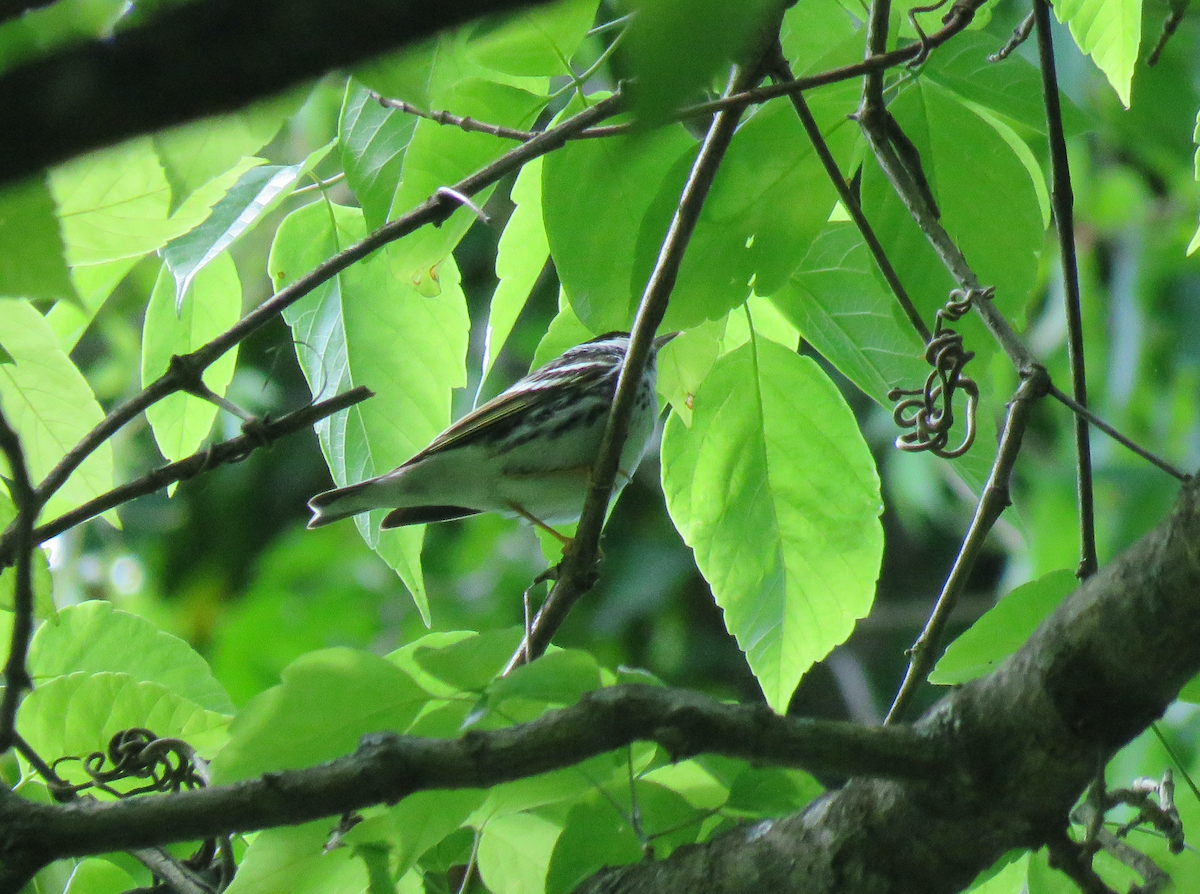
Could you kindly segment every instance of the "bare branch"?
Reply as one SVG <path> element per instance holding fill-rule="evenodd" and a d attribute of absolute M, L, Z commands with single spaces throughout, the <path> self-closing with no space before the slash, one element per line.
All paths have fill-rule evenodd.
<path fill-rule="evenodd" d="M 881 773 L 932 778 L 943 776 L 950 756 L 908 727 L 866 728 L 852 723 L 779 717 L 763 705 L 731 705 L 694 693 L 637 684 L 606 688 L 585 695 L 579 703 L 524 724 L 488 731 L 474 731 L 452 741 L 382 733 L 365 737 L 355 754 L 306 770 L 280 772 L 232 785 L 114 802 L 78 801 L 68 805 L 37 804 L 0 792 L 0 868 L 30 855 L 43 863 L 65 857 L 141 848 L 307 821 L 398 800 L 417 791 L 489 786 L 567 766 L 640 740 L 657 742 L 677 760 L 699 753 L 714 753 L 761 763 L 856 775 Z"/>
<path fill-rule="evenodd" d="M 276 439 L 305 429 L 322 419 L 372 397 L 372 391 L 361 386 L 327 400 L 309 406 L 272 421 L 258 421 L 245 427 L 242 435 L 201 450 L 189 457 L 158 468 L 135 480 L 119 486 L 36 528 L 32 533 L 33 545 L 39 545 L 73 527 L 134 499 L 165 488 L 177 482 L 187 480 L 220 465 L 240 462 L 258 448 L 269 446 Z M 15 539 L 9 532 L 0 538 L 0 569 L 12 563 L 15 552 Z"/>
<path fill-rule="evenodd" d="M 925 627 L 911 648 L 909 664 L 903 681 L 884 722 L 890 724 L 901 720 L 920 685 L 924 683 L 935 663 L 946 626 L 986 541 L 989 532 L 1002 513 L 1010 504 L 1010 479 L 1032 411 L 1037 402 L 1047 393 L 1050 379 L 1043 368 L 1035 367 L 1025 374 L 1010 404 L 997 455 L 986 485 L 963 543 Z"/>
<path fill-rule="evenodd" d="M 1088 406 L 1079 277 L 1075 243 L 1073 194 L 1055 65 L 1049 3 L 1045 0 L 1033 0 L 1035 16 L 1052 173 L 1052 200 L 1060 251 L 1068 333 L 1068 357 L 1071 370 L 1073 397 L 1080 406 Z M 1082 579 L 1094 573 L 1098 566 L 1096 547 L 1094 493 L 1089 427 L 1085 418 L 1074 416 L 1074 425 L 1081 550 L 1081 558 L 1076 574 Z"/>
<path fill-rule="evenodd" d="M 3 696 L 0 700 L 0 754 L 11 747 L 15 733 L 15 718 L 20 699 L 32 685 L 26 664 L 27 651 L 32 633 L 34 600 L 32 576 L 33 527 L 41 505 L 33 489 L 20 440 L 0 407 L 0 449 L 7 460 L 9 471 L 8 489 L 17 513 L 12 525 L 16 567 L 14 576 L 13 609 L 13 623 L 9 653 L 5 667 L 5 684 Z"/>

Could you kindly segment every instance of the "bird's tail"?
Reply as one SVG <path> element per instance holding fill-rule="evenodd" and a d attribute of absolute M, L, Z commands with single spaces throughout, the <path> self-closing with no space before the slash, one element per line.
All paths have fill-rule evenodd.
<path fill-rule="evenodd" d="M 378 507 L 379 503 L 373 498 L 371 492 L 377 483 L 376 478 L 345 487 L 331 490 L 316 495 L 308 501 L 308 505 L 313 512 L 313 516 L 308 523 L 307 528 L 314 529 Z"/>

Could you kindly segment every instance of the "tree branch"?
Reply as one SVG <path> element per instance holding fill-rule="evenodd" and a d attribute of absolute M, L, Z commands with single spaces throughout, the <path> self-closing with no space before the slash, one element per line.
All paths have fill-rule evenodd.
<path fill-rule="evenodd" d="M 719 112 L 714 118 L 690 172 L 639 305 L 608 420 L 591 475 L 589 489 L 572 546 L 564 554 L 554 586 L 530 626 L 524 641 L 508 667 L 540 657 L 578 599 L 594 585 L 600 536 L 618 469 L 620 454 L 629 430 L 632 414 L 657 329 L 664 316 L 686 248 L 718 168 L 746 106 L 740 105 Z M 726 95 L 743 91 L 761 79 L 756 66 L 735 72 Z"/>
<path fill-rule="evenodd" d="M 484 787 L 564 767 L 638 741 L 656 741 L 676 759 L 706 753 L 840 774 L 891 774 L 932 778 L 942 775 L 949 756 L 909 727 L 867 728 L 852 723 L 779 717 L 763 705 L 730 705 L 692 692 L 640 685 L 624 685 L 589 692 L 577 705 L 548 713 L 535 721 L 496 730 L 470 732 L 453 741 L 382 733 L 365 737 L 355 753 L 311 769 L 274 773 L 234 785 L 112 802 L 78 801 L 65 805 L 34 804 L 8 792 L 0 793 L 0 867 L 42 865 L 59 858 L 129 850 L 301 822 L 399 800 L 419 790 Z M 0 868 L 0 890 L 13 890 L 4 886 L 4 869 Z"/>
<path fill-rule="evenodd" d="M 205 116 L 228 112 L 323 74 L 420 41 L 478 17 L 523 8 L 546 0 L 442 0 L 436 3 L 399 0 L 198 0 L 170 6 L 144 24 L 119 31 L 111 37 L 68 48 L 0 75 L 0 120 L 5 121 L 5 138 L 0 145 L 0 183 L 13 181 L 87 151 Z"/>
<path fill-rule="evenodd" d="M 5 682 L 3 695 L 0 699 L 0 754 L 11 748 L 15 732 L 15 716 L 20 699 L 32 685 L 26 664 L 27 651 L 32 633 L 34 597 L 32 582 L 32 530 L 41 505 L 33 489 L 20 440 L 0 407 L 0 448 L 8 463 L 10 479 L 7 486 L 17 513 L 11 527 L 17 553 L 13 597 L 13 621 L 9 652 L 4 672 Z"/>
<path fill-rule="evenodd" d="M 996 457 L 982 495 L 957 557 L 924 629 L 909 651 L 910 659 L 905 676 L 885 720 L 887 725 L 901 719 L 920 685 L 924 683 L 934 665 L 945 628 L 995 522 L 1010 504 L 1010 479 L 1033 408 L 1047 392 L 1050 378 L 1043 368 L 1034 366 L 1023 378 L 1011 402 Z"/>
<path fill-rule="evenodd" d="M 365 400 L 374 394 L 365 387 L 358 387 L 327 400 L 303 408 L 273 421 L 262 421 L 247 427 L 243 434 L 200 451 L 186 458 L 155 469 L 139 478 L 115 488 L 33 530 L 31 546 L 37 546 L 65 531 L 120 505 L 178 482 L 190 479 L 216 466 L 240 462 L 258 448 L 269 446 L 274 440 L 307 428 L 320 420 Z M 7 531 L 0 539 L 0 569 L 10 565 L 18 551 L 15 537 Z"/>
<path fill-rule="evenodd" d="M 603 870 L 578 888 L 576 894 L 687 894 L 699 890 L 717 894 L 760 894 L 764 891 L 803 891 L 810 894 L 953 894 L 1011 848 L 1035 848 L 1062 838 L 1070 809 L 1102 764 L 1164 711 L 1183 685 L 1200 670 L 1200 613 L 1195 612 L 1195 595 L 1200 586 L 1200 485 L 1185 483 L 1171 516 L 1073 592 L 1014 655 L 992 674 L 958 688 L 936 705 L 916 727 L 956 755 L 939 780 L 854 780 L 790 817 L 740 828 L 702 845 L 677 849 L 668 859 Z"/>
<path fill-rule="evenodd" d="M 1073 197 L 1054 56 L 1049 5 L 1045 0 L 1033 0 L 1033 13 L 1035 17 L 1052 174 L 1052 199 L 1060 252 L 1068 335 L 1068 356 L 1071 372 L 1073 397 L 1079 405 L 1086 407 L 1088 402 L 1079 278 L 1075 243 Z M 1088 421 L 1077 415 L 1073 417 L 1077 473 L 1077 495 L 1080 527 L 1081 557 L 1076 576 L 1084 579 L 1094 573 L 1098 565 L 1096 549 L 1094 494 Z"/>

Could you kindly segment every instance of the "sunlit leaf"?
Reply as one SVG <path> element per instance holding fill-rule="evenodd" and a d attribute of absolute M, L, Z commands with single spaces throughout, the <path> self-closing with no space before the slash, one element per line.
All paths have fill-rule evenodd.
<path fill-rule="evenodd" d="M 53 678 L 78 672 L 98 673 L 107 671 L 124 673 L 136 680 L 154 682 L 208 710 L 229 714 L 233 711 L 232 703 L 202 657 L 181 639 L 156 628 L 144 618 L 116 609 L 107 601 L 92 600 L 62 608 L 56 618 L 43 623 L 34 636 L 29 650 L 29 669 L 38 687 Z"/>
<path fill-rule="evenodd" d="M 252 777 L 267 771 L 305 767 L 353 752 L 362 735 L 389 730 L 404 732 L 427 701 L 429 696 L 395 665 L 371 653 L 336 647 L 306 654 L 283 670 L 282 683 L 256 697 L 239 713 L 230 732 L 230 741 L 211 766 L 215 781 L 224 783 Z"/>
<path fill-rule="evenodd" d="M 175 305 L 178 312 L 182 308 L 184 298 L 198 273 L 254 227 L 264 216 L 279 205 L 298 184 L 299 180 L 327 155 L 332 146 L 332 142 L 313 151 L 302 162 L 286 166 L 266 165 L 254 167 L 244 173 L 233 188 L 213 207 L 212 212 L 203 223 L 165 246 L 161 255 L 175 279 Z"/>
<path fill-rule="evenodd" d="M 237 873 L 225 894 L 362 894 L 367 884 L 367 873 L 362 861 L 355 859 L 349 848 L 335 848 L 327 852 L 325 848 L 337 823 L 334 817 L 301 825 L 263 830 L 256 834 L 239 865 Z"/>
<path fill-rule="evenodd" d="M 521 76 L 560 75 L 568 74 L 566 63 L 574 54 L 595 19 L 598 0 L 559 0 L 559 2 L 520 12 L 515 15 L 486 19 L 467 28 L 467 52 L 476 62 L 499 71 Z"/>
<path fill-rule="evenodd" d="M 671 517 L 685 538 L 725 615 L 725 623 L 742 648 L 770 706 L 782 712 L 803 673 L 849 635 L 855 622 L 871 607 L 882 550 L 879 483 L 869 451 L 842 396 L 816 364 L 763 338 L 721 358 L 695 397 L 691 429 L 675 419 L 669 420 L 663 441 L 663 484 Z"/>
<path fill-rule="evenodd" d="M 68 274 L 55 206 L 43 176 L 0 189 L 0 295 L 36 299 L 56 300 L 77 298 Z"/>
<path fill-rule="evenodd" d="M 90 429 L 105 416 L 88 383 L 73 362 L 58 346 L 56 337 L 44 318 L 26 300 L 0 299 L 0 344 L 13 359 L 12 363 L 0 364 L 0 405 L 21 439 L 30 473 L 35 483 L 41 480 Z M 74 507 L 111 489 L 113 481 L 112 448 L 106 441 L 80 465 L 48 503 L 45 514 L 53 515 Z"/>
<path fill-rule="evenodd" d="M 334 481 L 340 486 L 389 471 L 427 445 L 449 421 L 451 390 L 464 385 L 469 321 L 456 267 L 449 258 L 442 267 L 440 295 L 431 298 L 420 294 L 412 284 L 395 279 L 385 259 L 377 255 L 359 263 L 306 296 L 284 313 L 295 339 L 297 353 L 314 396 L 320 399 L 362 384 L 377 392 L 375 398 L 316 426 Z M 269 263 L 272 280 L 278 290 L 366 234 L 360 211 L 332 205 L 338 228 L 333 230 L 330 209 L 320 202 L 294 212 L 278 228 Z M 363 536 L 400 575 L 427 620 L 428 610 L 420 567 L 421 526 L 378 532 L 382 510 L 357 519 Z"/>
<path fill-rule="evenodd" d="M 1072 36 L 1081 51 L 1089 55 L 1105 75 L 1125 106 L 1129 108 L 1133 73 L 1138 56 L 1141 34 L 1142 0 L 1060 0 L 1052 6 L 1059 21 L 1069 25 Z"/>
<path fill-rule="evenodd" d="M 339 120 L 338 147 L 347 182 L 357 198 L 369 227 L 377 228 L 384 223 L 399 181 L 405 152 L 414 133 L 418 118 L 384 106 L 366 89 L 351 78 L 347 85 Z"/>
<path fill-rule="evenodd" d="M 533 813 L 519 813 L 490 820 L 481 830 L 477 857 L 480 876 L 493 894 L 526 894 L 543 890 L 551 856 L 562 827 L 549 819 Z"/>
<path fill-rule="evenodd" d="M 165 264 L 161 268 L 145 314 L 142 348 L 142 383 L 146 386 L 167 371 L 172 356 L 188 354 L 213 339 L 238 321 L 242 306 L 242 290 L 235 266 L 228 253 L 222 253 L 197 272 L 181 307 L 177 312 L 175 282 Z M 148 409 L 146 413 L 160 451 L 167 460 L 174 461 L 192 454 L 209 434 L 218 411 L 214 404 L 189 394 L 177 393 L 166 397 Z M 222 398 L 234 376 L 237 354 L 235 346 L 206 369 L 202 377 L 204 384 Z"/>

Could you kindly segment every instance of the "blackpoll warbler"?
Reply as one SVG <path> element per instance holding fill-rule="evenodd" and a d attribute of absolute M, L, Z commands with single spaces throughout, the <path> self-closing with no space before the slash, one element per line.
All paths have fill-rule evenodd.
<path fill-rule="evenodd" d="M 386 475 L 316 495 L 308 503 L 314 514 L 307 527 L 315 528 L 371 509 L 393 507 L 382 523 L 382 529 L 456 519 L 484 512 L 495 512 L 508 517 L 522 517 L 567 542 L 552 526 L 579 519 L 629 341 L 628 333 L 613 332 L 570 349 L 450 426 L 414 457 Z M 656 337 L 639 389 L 628 436 L 623 448 L 613 498 L 629 480 L 647 448 L 657 420 L 655 355 L 676 333 Z"/>

